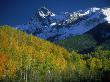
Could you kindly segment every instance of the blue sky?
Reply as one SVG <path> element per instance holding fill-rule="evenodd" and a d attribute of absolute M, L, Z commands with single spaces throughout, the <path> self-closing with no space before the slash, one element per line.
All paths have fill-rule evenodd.
<path fill-rule="evenodd" d="M 0 25 L 6 25 L 4 24 L 13 25 L 22 24 L 26 22 L 27 20 L 28 22 L 29 17 L 30 19 L 32 15 L 33 17 L 33 14 L 36 10 L 44 5 L 44 0 L 0 0 Z M 45 5 L 54 12 L 71 11 L 69 12 L 75 11 L 80 9 L 84 9 L 92 7 L 105 7 L 110 6 L 110 0 L 45 0 Z"/>

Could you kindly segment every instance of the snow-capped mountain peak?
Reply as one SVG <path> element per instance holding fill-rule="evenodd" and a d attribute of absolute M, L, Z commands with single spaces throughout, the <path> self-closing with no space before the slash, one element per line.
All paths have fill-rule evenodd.
<path fill-rule="evenodd" d="M 43 18 L 45 18 L 49 16 L 55 16 L 55 14 L 50 11 L 50 10 L 45 7 L 40 7 L 42 8 L 38 9 L 38 15 Z"/>
<path fill-rule="evenodd" d="M 80 35 L 94 28 L 99 24 L 106 22 L 110 23 L 110 8 L 97 8 L 95 7 L 84 10 L 81 10 L 71 13 L 68 12 L 67 14 L 66 12 L 62 13 L 56 14 L 52 12 L 48 9 L 45 7 L 41 7 L 43 8 L 38 9 L 37 14 L 35 14 L 35 16 L 31 19 L 29 23 L 21 25 L 17 25 L 17 29 L 20 29 L 27 32 L 27 33 L 32 34 L 41 38 L 49 40 L 51 39 L 52 41 L 64 39 L 71 36 Z"/>

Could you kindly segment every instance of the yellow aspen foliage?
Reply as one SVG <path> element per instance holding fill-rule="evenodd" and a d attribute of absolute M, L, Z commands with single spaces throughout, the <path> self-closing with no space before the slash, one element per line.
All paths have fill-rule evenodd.
<path fill-rule="evenodd" d="M 7 63 L 6 66 L 4 64 L 0 63 L 1 68 L 0 75 L 6 74 L 1 70 L 5 70 L 3 68 L 7 67 L 7 71 L 6 75 L 11 76 L 15 76 L 18 71 L 22 71 L 33 70 L 33 68 L 35 72 L 39 70 L 37 69 L 42 69 L 40 70 L 51 68 L 54 70 L 55 69 L 62 71 L 66 70 L 67 66 L 67 63 L 69 59 L 69 52 L 63 48 L 59 46 L 49 42 L 36 37 L 31 35 L 26 34 L 26 33 L 19 30 L 13 28 L 9 26 L 1 26 L 0 29 L 0 51 L 8 55 L 6 56 L 10 58 Z M 6 61 L 4 60 L 1 60 L 0 62 L 2 62 L 6 63 Z M 1 54 L 2 58 L 2 59 L 5 58 L 3 54 L 3 57 Z"/>
<path fill-rule="evenodd" d="M 3 77 L 5 75 L 6 71 L 6 67 L 5 66 L 7 65 L 9 58 L 9 57 L 2 53 L 0 53 L 0 77 Z"/>
<path fill-rule="evenodd" d="M 97 58 L 92 58 L 91 61 L 90 66 L 91 64 L 91 70 L 93 70 L 94 71 L 102 68 L 102 60 L 101 60 Z"/>
<path fill-rule="evenodd" d="M 72 69 L 73 71 L 77 71 L 76 66 L 77 65 L 72 64 Z"/>

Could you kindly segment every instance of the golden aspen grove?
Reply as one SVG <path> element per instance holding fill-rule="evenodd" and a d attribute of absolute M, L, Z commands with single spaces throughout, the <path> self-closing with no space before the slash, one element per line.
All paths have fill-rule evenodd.
<path fill-rule="evenodd" d="M 92 52 L 88 54 L 83 54 L 83 55 L 78 53 L 73 50 L 69 51 L 62 47 L 53 43 L 47 41 L 34 36 L 30 34 L 30 35 L 24 32 L 11 27 L 12 26 L 1 26 L 0 29 L 0 82 L 101 82 L 105 72 L 109 72 L 110 70 L 110 59 L 109 61 L 110 55 L 109 56 L 110 52 L 109 50 L 104 50 L 98 49 L 94 52 Z M 92 43 L 95 45 L 95 42 Z"/>

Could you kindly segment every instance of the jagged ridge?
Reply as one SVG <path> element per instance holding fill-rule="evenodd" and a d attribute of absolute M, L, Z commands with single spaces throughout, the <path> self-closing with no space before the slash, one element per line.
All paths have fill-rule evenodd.
<path fill-rule="evenodd" d="M 45 7 L 43 7 L 39 9 L 38 10 L 32 19 L 31 20 L 30 19 L 28 23 L 20 25 L 17 25 L 16 28 L 27 32 L 27 33 L 32 34 L 41 38 L 54 41 L 57 40 L 59 40 L 64 39 L 71 36 L 80 35 L 96 27 L 98 24 L 103 23 L 107 21 L 109 24 L 110 20 L 110 16 L 109 14 L 110 12 L 110 8 L 95 8 L 97 7 L 90 8 L 86 10 L 81 10 L 71 13 L 66 12 L 62 14 L 60 13 L 61 14 L 56 14 L 52 12 L 48 9 Z"/>

